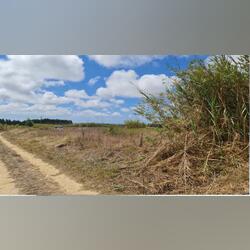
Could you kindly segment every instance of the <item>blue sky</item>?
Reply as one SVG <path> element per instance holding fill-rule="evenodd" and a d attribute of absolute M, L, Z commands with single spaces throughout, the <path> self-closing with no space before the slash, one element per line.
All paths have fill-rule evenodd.
<path fill-rule="evenodd" d="M 181 56 L 161 55 L 140 56 L 134 55 L 127 56 L 117 55 L 101 55 L 81 56 L 71 55 L 53 56 L 31 55 L 16 55 L 8 56 L 2 55 L 0 58 L 0 117 L 12 119 L 21 119 L 47 117 L 52 118 L 71 119 L 75 122 L 96 122 L 121 123 L 125 120 L 139 118 L 134 114 L 133 109 L 140 100 L 140 96 L 134 85 L 148 92 L 156 95 L 163 91 L 166 85 L 170 85 L 176 78 L 169 68 L 174 67 L 186 68 L 189 62 L 196 58 L 206 59 L 208 56 L 185 55 Z"/>

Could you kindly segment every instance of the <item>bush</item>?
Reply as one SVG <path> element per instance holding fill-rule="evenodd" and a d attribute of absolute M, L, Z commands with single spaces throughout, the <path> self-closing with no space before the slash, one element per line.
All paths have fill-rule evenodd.
<path fill-rule="evenodd" d="M 114 136 L 119 135 L 123 133 L 121 128 L 117 126 L 109 126 L 107 129 L 108 134 L 113 135 Z"/>
<path fill-rule="evenodd" d="M 145 117 L 153 123 L 160 124 L 166 127 L 169 125 L 170 118 L 174 118 L 174 120 L 179 120 L 179 123 L 185 124 L 187 128 L 191 128 L 195 130 L 199 128 L 210 130 L 213 134 L 215 140 L 220 141 L 225 141 L 232 140 L 237 133 L 243 140 L 248 141 L 249 123 L 249 56 L 240 56 L 236 61 L 232 56 L 213 56 L 209 63 L 197 60 L 192 62 L 186 70 L 176 71 L 177 79 L 172 89 L 168 89 L 158 97 L 141 92 L 144 97 L 143 101 L 137 108 L 136 112 Z"/>
<path fill-rule="evenodd" d="M 144 128 L 147 126 L 142 122 L 141 122 L 138 120 L 128 120 L 124 123 L 126 127 L 127 128 L 131 129 L 134 128 Z"/>
<path fill-rule="evenodd" d="M 7 130 L 7 125 L 5 124 L 1 124 L 0 122 L 0 132 L 3 131 Z"/>
<path fill-rule="evenodd" d="M 33 125 L 33 122 L 29 119 L 25 121 L 24 124 L 24 125 L 29 127 L 33 127 L 34 123 Z"/>

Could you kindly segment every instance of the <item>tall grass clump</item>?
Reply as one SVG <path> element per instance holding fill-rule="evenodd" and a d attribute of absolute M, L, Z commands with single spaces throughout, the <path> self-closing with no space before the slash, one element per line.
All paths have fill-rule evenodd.
<path fill-rule="evenodd" d="M 136 112 L 148 119 L 152 123 L 161 125 L 161 139 L 154 153 L 148 157 L 139 175 L 143 184 L 143 193 L 164 193 L 168 192 L 183 193 L 244 193 L 248 192 L 249 174 L 248 166 L 249 118 L 249 56 L 239 56 L 235 57 L 222 55 L 212 57 L 205 61 L 199 60 L 192 61 L 187 69 L 175 71 L 176 77 L 174 82 L 166 87 L 166 91 L 157 97 L 139 90 L 143 97 L 141 104 L 137 107 Z"/>
<path fill-rule="evenodd" d="M 249 123 L 249 56 L 239 56 L 236 60 L 234 56 L 215 56 L 206 61 L 198 60 L 191 62 L 187 69 L 176 71 L 176 80 L 170 88 L 166 89 L 166 92 L 157 97 L 141 92 L 144 97 L 143 101 L 137 108 L 136 112 L 145 117 L 152 122 L 160 124 L 166 127 L 174 121 L 184 124 L 187 129 L 190 128 L 194 130 L 201 129 L 205 129 L 211 131 L 216 142 L 231 141 L 237 134 L 243 141 L 248 141 Z"/>

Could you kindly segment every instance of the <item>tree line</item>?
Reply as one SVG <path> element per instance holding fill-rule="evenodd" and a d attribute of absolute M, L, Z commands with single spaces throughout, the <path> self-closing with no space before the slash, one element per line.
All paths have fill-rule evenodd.
<path fill-rule="evenodd" d="M 15 120 L 5 119 L 0 119 L 0 124 L 7 125 L 14 125 L 29 126 L 33 126 L 33 124 L 45 124 L 62 125 L 69 125 L 74 123 L 70 120 L 52 119 L 44 118 L 46 119 L 28 119 L 24 121 Z"/>

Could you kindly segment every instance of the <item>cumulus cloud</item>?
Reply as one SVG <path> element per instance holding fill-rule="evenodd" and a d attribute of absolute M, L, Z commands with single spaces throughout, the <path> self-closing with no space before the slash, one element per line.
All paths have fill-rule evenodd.
<path fill-rule="evenodd" d="M 74 103 L 78 106 L 84 108 L 106 108 L 111 106 L 111 103 L 104 101 L 103 101 L 99 99 L 91 99 L 93 100 L 81 101 L 77 101 L 76 99 Z"/>
<path fill-rule="evenodd" d="M 44 87 L 51 87 L 60 86 L 64 86 L 65 84 L 65 82 L 60 80 L 56 81 L 58 80 L 47 80 L 49 81 L 44 81 Z"/>
<path fill-rule="evenodd" d="M 104 101 L 99 97 L 95 96 L 89 96 L 86 92 L 85 90 L 81 90 L 71 89 L 73 90 L 66 91 L 64 97 L 62 97 L 64 103 L 72 103 L 76 105 L 77 107 L 88 108 L 103 108 L 110 107 L 112 104 L 110 102 Z"/>
<path fill-rule="evenodd" d="M 8 98 L 15 101 L 26 100 L 33 97 L 39 88 L 55 85 L 63 85 L 65 80 L 74 82 L 81 81 L 84 77 L 84 72 L 83 61 L 78 56 L 72 55 L 8 55 L 6 60 L 0 60 L 0 98 Z"/>
<path fill-rule="evenodd" d="M 11 102 L 12 103 L 2 104 L 0 105 L 0 109 L 1 117 L 9 117 L 11 114 L 15 120 L 18 117 L 25 119 L 30 117 L 34 118 L 47 117 L 67 117 L 71 115 L 71 111 L 69 109 L 56 106 L 57 105 L 45 104 L 36 104 L 32 105 L 23 103 L 19 103 Z"/>
<path fill-rule="evenodd" d="M 121 99 L 119 99 L 111 98 L 109 101 L 114 104 L 118 106 L 124 104 L 125 101 Z"/>
<path fill-rule="evenodd" d="M 70 99 L 83 99 L 90 98 L 87 94 L 85 90 L 79 90 L 73 89 L 65 92 L 65 97 L 69 98 Z"/>
<path fill-rule="evenodd" d="M 110 76 L 105 79 L 105 86 L 97 89 L 96 94 L 90 95 L 83 89 L 70 89 L 64 92 L 60 91 L 56 91 L 50 87 L 56 87 L 56 90 L 62 86 L 68 89 L 67 82 L 81 82 L 84 78 L 84 62 L 80 57 L 73 55 L 50 56 L 42 55 L 10 55 L 0 61 L 0 113 L 1 117 L 12 117 L 12 119 L 20 119 L 46 117 L 57 117 L 67 119 L 83 119 L 91 120 L 93 116 L 101 120 L 99 122 L 117 120 L 121 119 L 122 115 L 127 117 L 133 109 L 126 107 L 125 98 L 137 98 L 142 96 L 138 93 L 138 88 L 150 93 L 157 95 L 165 90 L 166 85 L 170 87 L 175 77 L 168 77 L 163 74 L 156 75 L 152 74 L 147 74 L 140 76 L 133 70 L 116 70 Z M 159 56 L 90 56 L 91 59 L 96 61 L 102 65 L 109 68 L 118 67 L 135 67 L 162 58 Z M 101 79 L 100 76 L 96 76 L 84 84 L 93 85 Z M 80 84 L 77 88 L 81 87 Z"/>
<path fill-rule="evenodd" d="M 155 75 L 153 74 L 146 74 L 140 77 L 136 73 L 134 70 L 119 70 L 113 72 L 110 77 L 106 81 L 106 87 L 98 88 L 96 92 L 97 96 L 106 97 L 106 98 L 119 96 L 120 97 L 132 97 L 130 98 L 142 97 L 138 90 L 139 89 L 154 95 L 158 95 L 164 91 L 166 87 L 170 87 L 176 79 L 176 77 L 169 77 L 164 74 Z"/>
<path fill-rule="evenodd" d="M 165 56 L 152 55 L 154 56 L 146 55 L 90 55 L 89 58 L 99 64 L 103 66 L 108 68 L 123 67 L 134 67 L 143 65 L 157 59 L 161 59 Z"/>

